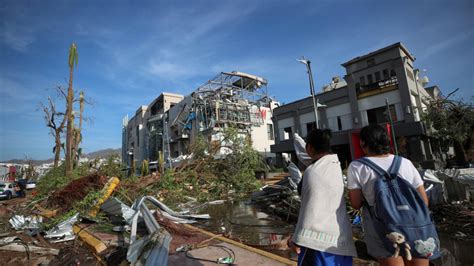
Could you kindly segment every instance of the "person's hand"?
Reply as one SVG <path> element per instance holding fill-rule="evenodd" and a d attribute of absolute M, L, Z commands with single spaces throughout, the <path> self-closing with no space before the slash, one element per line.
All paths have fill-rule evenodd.
<path fill-rule="evenodd" d="M 290 237 L 287 242 L 289 248 L 294 252 L 299 255 L 299 254 L 301 251 L 300 247 L 291 240 L 291 237 Z"/>

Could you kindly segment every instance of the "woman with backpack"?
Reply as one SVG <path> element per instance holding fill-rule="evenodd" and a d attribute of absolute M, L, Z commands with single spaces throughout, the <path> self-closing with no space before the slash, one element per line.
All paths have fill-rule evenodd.
<path fill-rule="evenodd" d="M 377 259 L 380 265 L 428 265 L 430 260 L 439 249 L 439 241 L 427 208 L 428 200 L 421 177 L 414 165 L 407 159 L 396 156 L 390 153 L 390 141 L 385 129 L 378 125 L 370 125 L 363 128 L 360 133 L 360 145 L 366 157 L 352 162 L 349 166 L 347 176 L 350 202 L 352 207 L 356 209 L 363 207 L 362 214 L 362 220 L 364 232 L 364 240 L 367 245 L 368 253 Z M 407 226 L 420 221 L 430 225 L 420 227 L 421 232 L 410 231 L 412 227 Z M 400 218 L 402 221 L 393 221 Z M 421 238 L 413 240 L 417 237 Z"/>
<path fill-rule="evenodd" d="M 341 266 L 352 265 L 352 257 L 357 255 L 353 242 L 350 222 L 347 214 L 344 196 L 344 185 L 340 163 L 337 155 L 330 152 L 331 131 L 316 129 L 307 134 L 306 151 L 313 161 L 305 170 L 301 183 L 301 204 L 295 232 L 289 244 L 298 255 L 298 265 L 325 265 L 336 265 Z"/>

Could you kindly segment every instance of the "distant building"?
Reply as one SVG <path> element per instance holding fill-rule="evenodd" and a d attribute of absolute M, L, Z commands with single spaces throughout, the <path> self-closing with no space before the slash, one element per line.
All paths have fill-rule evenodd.
<path fill-rule="evenodd" d="M 132 118 L 125 117 L 123 121 L 123 135 L 122 154 L 123 162 L 130 167 L 132 161 L 136 161 L 137 167 L 145 159 L 155 165 L 161 151 L 165 160 L 170 162 L 190 153 L 189 149 L 199 135 L 211 144 L 223 141 L 223 133 L 226 128 L 233 127 L 238 129 L 239 134 L 251 137 L 253 148 L 266 157 L 275 157 L 270 151 L 270 147 L 274 142 L 274 131 L 272 119 L 272 110 L 278 104 L 268 97 L 266 89 L 267 81 L 260 77 L 245 73 L 235 71 L 221 73 L 198 88 L 188 96 L 167 93 L 163 93 L 149 105 L 139 107 Z M 229 152 L 226 148 L 222 148 L 217 154 L 223 156 Z"/>
<path fill-rule="evenodd" d="M 400 154 L 409 158 L 416 162 L 423 163 L 431 167 L 435 157 L 433 151 L 438 149 L 436 143 L 430 139 L 425 125 L 420 119 L 420 111 L 425 108 L 429 99 L 438 95 L 440 90 L 436 87 L 425 88 L 428 78 L 419 79 L 419 70 L 414 67 L 415 58 L 402 43 L 396 43 L 365 55 L 357 57 L 341 65 L 347 70 L 343 80 L 335 77 L 330 85 L 324 86 L 323 91 L 315 96 L 323 106 L 318 109 L 320 128 L 330 128 L 333 132 L 332 148 L 339 156 L 344 168 L 355 156 L 358 139 L 355 137 L 362 127 L 371 124 L 387 124 L 389 120 L 387 114 L 386 99 L 388 99 L 389 107 L 394 126 Z M 276 143 L 271 147 L 271 151 L 277 154 L 277 162 L 281 163 L 283 154 L 295 159 L 292 138 L 295 132 L 306 138 L 308 131 L 316 127 L 311 96 L 303 99 L 279 107 L 274 110 L 273 119 L 277 132 Z"/>
<path fill-rule="evenodd" d="M 129 120 L 127 115 L 123 120 L 122 137 L 122 162 L 130 167 L 132 161 L 134 160 L 140 163 L 144 160 L 155 161 L 158 159 L 158 151 L 162 150 L 163 140 L 163 128 L 165 115 L 168 111 L 171 108 L 181 101 L 185 97 L 178 94 L 164 92 L 161 94 L 147 106 L 140 106 L 135 113 L 135 115 Z"/>

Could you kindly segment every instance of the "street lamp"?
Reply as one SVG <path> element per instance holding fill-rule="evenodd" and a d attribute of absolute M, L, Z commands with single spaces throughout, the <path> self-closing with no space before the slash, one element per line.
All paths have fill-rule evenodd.
<path fill-rule="evenodd" d="M 315 119 L 316 125 L 316 129 L 320 128 L 319 127 L 318 116 L 317 110 L 318 106 L 319 103 L 316 102 L 315 97 L 314 84 L 313 77 L 310 64 L 311 64 L 311 61 L 309 59 L 305 59 L 303 55 L 302 59 L 297 59 L 297 61 L 305 65 L 306 65 L 309 78 L 310 88 L 310 93 L 312 97 L 312 99 L 314 110 Z"/>

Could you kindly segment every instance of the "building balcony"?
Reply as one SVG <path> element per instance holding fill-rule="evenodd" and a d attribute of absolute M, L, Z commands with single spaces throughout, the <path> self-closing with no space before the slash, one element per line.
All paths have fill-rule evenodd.
<path fill-rule="evenodd" d="M 356 88 L 357 95 L 358 99 L 382 93 L 389 91 L 398 89 L 398 80 L 396 76 L 383 80 L 378 81 L 370 84 L 364 85 L 359 86 L 361 87 Z"/>

